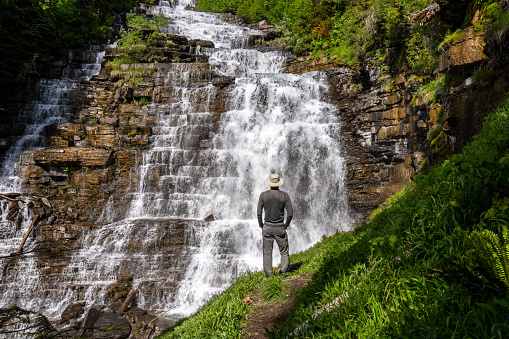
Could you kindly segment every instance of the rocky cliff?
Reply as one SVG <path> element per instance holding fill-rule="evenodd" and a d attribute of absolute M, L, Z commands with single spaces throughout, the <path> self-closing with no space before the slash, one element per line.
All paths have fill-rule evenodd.
<path fill-rule="evenodd" d="M 351 68 L 338 65 L 338 61 L 329 58 L 311 59 L 307 57 L 289 57 L 287 67 L 290 72 L 301 73 L 316 70 L 323 70 L 328 74 L 331 100 L 338 106 L 343 124 L 344 151 L 348 158 L 348 192 L 352 215 L 357 222 L 364 222 L 371 212 L 388 197 L 413 180 L 414 176 L 423 169 L 457 151 L 479 131 L 487 113 L 501 103 L 505 96 L 509 74 L 507 70 L 508 60 L 503 51 L 507 43 L 508 34 L 504 31 L 485 42 L 485 31 L 475 32 L 472 26 L 459 32 L 454 39 L 442 46 L 439 62 L 439 72 L 431 76 L 447 78 L 447 88 L 434 89 L 430 92 L 420 91 L 425 83 L 420 74 L 414 74 L 403 66 L 396 73 L 385 75 L 368 59 L 363 67 Z"/>

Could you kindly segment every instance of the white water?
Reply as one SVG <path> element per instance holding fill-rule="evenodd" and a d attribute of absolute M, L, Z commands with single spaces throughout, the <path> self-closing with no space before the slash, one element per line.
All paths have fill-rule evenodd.
<path fill-rule="evenodd" d="M 24 130 L 20 136 L 13 137 L 15 141 L 7 152 L 6 157 L 0 168 L 0 193 L 23 192 L 23 181 L 18 175 L 18 161 L 21 154 L 25 151 L 45 147 L 44 131 L 46 126 L 68 121 L 72 115 L 74 103 L 74 97 L 80 89 L 80 82 L 100 72 L 101 64 L 104 54 L 98 46 L 93 46 L 89 51 L 85 51 L 81 59 L 93 61 L 88 63 L 84 63 L 78 68 L 69 67 L 73 59 L 73 52 L 69 51 L 69 60 L 68 65 L 63 71 L 63 76 L 58 79 L 40 79 L 35 86 L 33 98 L 21 111 L 15 128 Z M 0 271 L 0 307 L 8 307 L 15 304 L 30 310 L 49 310 L 48 314 L 54 315 L 53 309 L 63 309 L 65 300 L 55 300 L 48 295 L 41 295 L 41 268 L 36 257 L 32 254 L 28 254 L 16 262 L 16 269 L 6 275 L 4 270 Z M 0 258 L 16 252 L 32 220 L 32 216 L 29 215 L 26 203 L 21 204 L 20 209 L 21 216 L 19 226 L 14 222 L 7 220 L 9 201 L 0 200 Z M 34 238 L 29 237 L 23 249 L 25 253 L 30 253 L 36 245 Z M 19 200 L 27 202 L 27 198 L 20 197 Z"/>
<path fill-rule="evenodd" d="M 119 216 L 112 201 L 103 214 L 101 222 L 109 222 L 107 226 L 87 231 L 81 240 L 81 248 L 64 262 L 62 274 L 41 286 L 40 266 L 30 257 L 23 261 L 31 275 L 26 277 L 31 282 L 29 291 L 10 285 L 1 305 L 16 302 L 23 307 L 43 311 L 49 317 L 58 317 L 67 305 L 76 300 L 86 300 L 88 305 L 104 302 L 102 295 L 119 273 L 133 273 L 135 286 L 141 291 L 137 301 L 141 308 L 168 310 L 178 316 L 193 313 L 213 295 L 225 289 L 241 274 L 262 269 L 261 233 L 256 220 L 256 206 L 259 194 L 269 188 L 264 181 L 274 170 L 286 180 L 281 189 L 289 193 L 294 206 L 294 219 L 289 229 L 290 251 L 294 253 L 308 248 L 325 236 L 350 227 L 345 188 L 345 161 L 341 154 L 340 129 L 336 108 L 326 100 L 327 86 L 325 75 L 317 72 L 301 75 L 283 74 L 285 55 L 279 52 L 263 53 L 246 49 L 247 35 L 261 33 L 220 21 L 216 15 L 183 10 L 188 3 L 181 3 L 174 9 L 163 1 L 154 11 L 175 19 L 167 30 L 195 39 L 213 40 L 217 49 L 207 49 L 211 66 L 218 74 L 236 77 L 226 100 L 226 109 L 215 126 L 212 122 L 214 101 L 218 90 L 209 83 L 204 86 L 192 82 L 200 72 L 191 64 L 173 64 L 169 73 L 163 75 L 163 86 L 171 87 L 171 103 L 147 105 L 146 109 L 157 112 L 158 124 L 151 139 L 151 148 L 143 154 L 138 183 L 127 215 Z M 7 180 L 5 186 L 14 192 L 20 188 L 14 172 L 4 171 Z M 186 225 L 182 244 L 171 244 L 172 236 L 182 230 L 176 220 Z M 11 168 L 21 152 L 36 146 L 20 144 L 19 151 L 12 152 Z M 212 213 L 216 220 L 207 224 L 202 220 Z M 274 264 L 279 264 L 279 253 L 274 249 Z M 38 120 L 33 126 L 39 128 L 48 122 Z M 197 144 L 197 135 L 207 135 L 199 142 L 200 150 Z M 58 119 L 65 119 L 69 113 L 66 109 Z M 37 295 L 42 291 L 51 291 L 42 296 Z"/>
<path fill-rule="evenodd" d="M 265 180 L 273 170 L 286 178 L 282 189 L 290 194 L 295 210 L 294 221 L 289 229 L 291 254 L 305 249 L 338 230 L 349 230 L 349 224 L 345 187 L 345 165 L 339 141 L 340 129 L 336 108 L 324 100 L 327 89 L 325 75 L 316 72 L 303 75 L 283 74 L 285 55 L 279 52 L 261 53 L 255 50 L 241 49 L 247 41 L 247 35 L 261 33 L 221 22 L 216 15 L 181 10 L 188 3 L 181 3 L 175 8 L 160 5 L 155 11 L 175 19 L 169 31 L 185 35 L 189 38 L 212 40 L 217 50 L 208 50 L 209 62 L 219 74 L 237 77 L 228 99 L 228 110 L 221 115 L 220 128 L 211 136 L 212 149 L 200 153 L 201 157 L 212 158 L 213 167 L 196 165 L 179 167 L 178 171 L 161 179 L 158 189 L 144 184 L 155 164 L 153 154 L 146 154 L 140 188 L 131 210 L 131 218 L 151 216 L 172 216 L 200 218 L 213 214 L 217 220 L 199 229 L 196 236 L 199 241 L 177 294 L 173 314 L 191 314 L 213 295 L 225 289 L 238 276 L 248 271 L 261 270 L 261 234 L 256 221 L 256 204 L 260 193 L 268 188 Z M 177 126 L 161 129 L 152 152 L 169 155 L 179 148 L 174 136 L 183 136 L 194 129 L 190 117 L 208 113 L 196 111 L 183 93 L 179 111 L 169 108 L 161 118 L 172 122 L 172 114 L 187 115 Z M 161 191 L 170 182 L 190 181 L 191 187 L 184 193 L 174 193 L 165 200 Z M 279 263 L 279 254 L 274 249 L 274 264 Z M 214 87 L 208 86 L 200 91 L 214 91 Z M 203 98 L 214 95 L 202 94 Z"/>
<path fill-rule="evenodd" d="M 99 73 L 104 52 L 100 52 L 98 46 L 94 46 L 88 51 L 83 51 L 85 60 L 95 59 L 94 63 L 84 63 L 81 68 L 69 68 L 73 58 L 72 51 L 70 51 L 68 65 L 63 71 L 63 76 L 58 79 L 40 79 L 35 86 L 34 99 L 21 110 L 16 127 L 23 129 L 23 133 L 16 140 L 6 153 L 6 158 L 0 168 L 0 192 L 20 192 L 22 185 L 21 178 L 17 175 L 18 161 L 22 152 L 43 147 L 45 143 L 44 134 L 45 127 L 52 124 L 56 124 L 68 121 L 72 114 L 74 96 L 80 88 L 80 80 L 88 80 L 91 76 Z"/>

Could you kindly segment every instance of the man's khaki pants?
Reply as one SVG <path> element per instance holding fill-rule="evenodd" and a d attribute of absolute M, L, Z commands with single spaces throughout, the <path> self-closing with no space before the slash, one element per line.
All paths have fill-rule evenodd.
<path fill-rule="evenodd" d="M 281 273 L 285 273 L 287 271 L 289 264 L 289 258 L 288 239 L 285 227 L 283 226 L 276 227 L 272 226 L 269 226 L 265 224 L 262 231 L 263 239 L 263 265 L 266 278 L 273 275 L 272 264 L 272 260 L 273 242 L 275 239 L 279 248 L 281 256 Z"/>

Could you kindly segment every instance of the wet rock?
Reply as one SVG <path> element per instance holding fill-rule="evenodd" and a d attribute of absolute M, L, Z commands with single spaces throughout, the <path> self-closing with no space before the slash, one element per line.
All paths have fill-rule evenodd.
<path fill-rule="evenodd" d="M 215 218 L 213 214 L 211 214 L 207 216 L 204 220 L 207 222 L 211 222 L 215 220 Z"/>
<path fill-rule="evenodd" d="M 212 80 L 212 85 L 221 88 L 223 88 L 235 83 L 235 77 L 231 76 L 220 76 L 218 77 L 214 77 Z"/>
<path fill-rule="evenodd" d="M 229 22 L 235 24 L 242 25 L 246 24 L 246 20 L 245 19 L 230 13 L 221 13 L 219 17 L 221 20 Z"/>
<path fill-rule="evenodd" d="M 126 339 L 130 336 L 131 330 L 131 326 L 128 321 L 124 318 L 115 313 L 103 313 L 98 319 L 95 323 L 94 326 L 92 337 L 96 339 Z"/>
<path fill-rule="evenodd" d="M 82 338 L 92 337 L 94 326 L 96 322 L 100 317 L 102 313 L 99 308 L 100 307 L 96 307 L 92 306 L 88 311 L 82 323 L 81 324 L 80 329 L 78 332 L 78 337 L 84 337 Z"/>
<path fill-rule="evenodd" d="M 117 281 L 120 283 L 127 283 L 127 284 L 131 283 L 132 285 L 133 279 L 133 275 L 131 274 L 119 274 L 117 277 Z"/>
<path fill-rule="evenodd" d="M 180 45 L 188 45 L 188 39 L 184 36 L 173 34 L 168 34 L 167 38 L 173 42 L 174 43 Z"/>
<path fill-rule="evenodd" d="M 71 323 L 73 322 L 80 317 L 84 312 L 84 310 L 85 302 L 79 302 L 68 305 L 66 308 L 63 312 L 61 316 L 61 322 L 64 323 Z"/>
<path fill-rule="evenodd" d="M 105 297 L 107 301 L 114 302 L 123 302 L 129 293 L 132 289 L 133 283 L 133 278 L 132 274 L 121 274 L 117 276 L 117 282 L 112 284 L 107 287 Z"/>
<path fill-rule="evenodd" d="M 212 41 L 197 39 L 191 39 L 193 40 L 189 40 L 188 44 L 192 47 L 196 47 L 200 46 L 201 47 L 214 48 L 215 46 L 213 42 Z"/>
<path fill-rule="evenodd" d="M 114 302 L 117 301 L 122 300 L 126 298 L 130 291 L 132 286 L 129 286 L 129 284 L 123 283 L 114 283 L 112 284 L 111 284 L 107 287 L 105 296 L 106 300 L 109 300 Z"/>

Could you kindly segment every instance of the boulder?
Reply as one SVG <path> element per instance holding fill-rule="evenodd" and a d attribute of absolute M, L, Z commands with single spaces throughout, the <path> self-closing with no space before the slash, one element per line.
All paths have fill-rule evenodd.
<path fill-rule="evenodd" d="M 74 320 L 78 319 L 84 312 L 84 310 L 85 302 L 79 302 L 68 305 L 67 307 L 66 307 L 61 316 L 61 322 L 64 323 L 70 323 L 74 322 Z"/>
<path fill-rule="evenodd" d="M 129 338 L 131 331 L 131 326 L 127 320 L 119 315 L 115 313 L 103 313 L 95 323 L 92 336 L 95 339 L 125 339 Z"/>
<path fill-rule="evenodd" d="M 78 337 L 91 337 L 93 330 L 94 325 L 101 315 L 101 311 L 96 307 L 91 307 L 88 311 L 82 323 L 78 332 Z"/>

